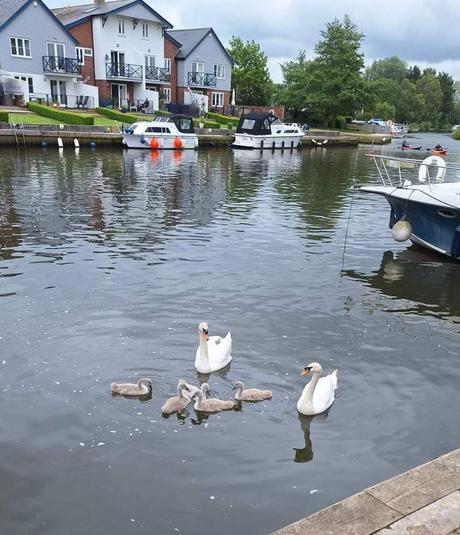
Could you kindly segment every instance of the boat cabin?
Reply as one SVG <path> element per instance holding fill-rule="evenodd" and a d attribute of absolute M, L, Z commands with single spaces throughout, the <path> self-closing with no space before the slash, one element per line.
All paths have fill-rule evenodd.
<path fill-rule="evenodd" d="M 249 113 L 241 116 L 236 132 L 241 134 L 245 133 L 253 135 L 272 135 L 272 125 L 282 125 L 281 121 L 273 114 L 261 113 Z"/>
<path fill-rule="evenodd" d="M 144 132 L 149 133 L 167 134 L 176 133 L 174 125 L 180 133 L 194 133 L 193 118 L 185 115 L 172 115 L 174 116 L 158 117 L 145 128 Z"/>

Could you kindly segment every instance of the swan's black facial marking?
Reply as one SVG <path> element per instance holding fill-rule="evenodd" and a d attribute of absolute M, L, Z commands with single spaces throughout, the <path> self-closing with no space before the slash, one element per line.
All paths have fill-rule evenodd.
<path fill-rule="evenodd" d="M 304 371 L 306 371 L 310 372 L 312 370 L 312 366 L 308 366 L 304 368 Z"/>

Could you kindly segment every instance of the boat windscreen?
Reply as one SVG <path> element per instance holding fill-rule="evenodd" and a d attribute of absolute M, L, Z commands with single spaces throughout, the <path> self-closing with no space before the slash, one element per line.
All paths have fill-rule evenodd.
<path fill-rule="evenodd" d="M 193 119 L 191 117 L 181 116 L 175 116 L 177 117 L 173 117 L 173 120 L 176 125 L 176 126 L 180 132 L 187 133 L 194 133 Z"/>

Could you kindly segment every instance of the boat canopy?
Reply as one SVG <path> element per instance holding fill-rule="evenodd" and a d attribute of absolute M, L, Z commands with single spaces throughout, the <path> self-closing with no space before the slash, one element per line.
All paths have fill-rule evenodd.
<path fill-rule="evenodd" d="M 271 124 L 281 124 L 281 122 L 274 114 L 260 113 L 254 113 L 244 114 L 241 117 L 235 133 L 246 133 L 256 135 L 271 135 Z"/>
<path fill-rule="evenodd" d="M 191 116 L 183 115 L 174 115 L 169 117 L 169 121 L 174 122 L 179 131 L 183 133 L 194 133 L 193 119 Z"/>

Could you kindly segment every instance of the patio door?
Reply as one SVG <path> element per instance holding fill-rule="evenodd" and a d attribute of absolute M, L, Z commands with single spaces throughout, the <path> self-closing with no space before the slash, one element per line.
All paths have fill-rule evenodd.
<path fill-rule="evenodd" d="M 201 85 L 204 73 L 204 63 L 202 62 L 192 62 L 191 66 L 192 70 L 192 75 L 191 80 L 193 84 L 196 84 Z"/>
<path fill-rule="evenodd" d="M 47 50 L 49 58 L 49 63 L 53 70 L 65 70 L 65 48 L 64 44 L 53 42 L 47 42 Z"/>
<path fill-rule="evenodd" d="M 68 103 L 67 100 L 66 81 L 59 80 L 50 80 L 51 95 L 51 99 L 53 103 L 57 103 L 63 106 L 67 106 Z"/>
<path fill-rule="evenodd" d="M 115 83 L 111 85 L 111 94 L 114 108 L 115 107 L 121 108 L 128 105 L 128 95 L 127 84 L 115 84 Z"/>
<path fill-rule="evenodd" d="M 124 67 L 125 63 L 125 53 L 117 51 L 111 51 L 112 74 L 112 76 L 125 76 L 125 71 Z"/>

